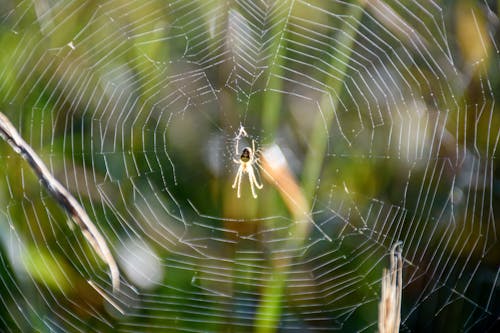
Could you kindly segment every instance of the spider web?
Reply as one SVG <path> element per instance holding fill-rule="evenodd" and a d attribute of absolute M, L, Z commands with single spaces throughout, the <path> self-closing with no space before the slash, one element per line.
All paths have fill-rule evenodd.
<path fill-rule="evenodd" d="M 497 147 L 500 135 L 500 116 L 496 102 L 499 87 L 498 8 L 485 2 L 452 4 L 429 1 L 207 1 L 64 1 L 6 2 L 1 10 L 0 107 L 57 178 L 76 196 L 107 241 L 122 271 L 121 290 L 114 294 L 106 267 L 54 199 L 43 188 L 26 163 L 5 143 L 0 143 L 0 241 L 0 283 L 1 331 L 263 331 L 372 331 L 377 329 L 377 312 L 383 268 L 387 267 L 389 250 L 398 240 L 403 242 L 403 278 L 401 330 L 470 331 L 493 330 L 499 319 L 500 252 L 497 225 L 500 189 Z M 264 154 L 274 149 L 300 191 L 300 197 L 261 164 L 255 166 L 264 187 L 253 200 L 247 178 L 243 177 L 240 200 L 231 186 L 237 171 L 235 145 L 241 125 Z"/>

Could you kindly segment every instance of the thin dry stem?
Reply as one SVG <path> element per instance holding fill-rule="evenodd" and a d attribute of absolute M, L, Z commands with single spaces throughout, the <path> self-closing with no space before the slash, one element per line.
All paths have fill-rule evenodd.
<path fill-rule="evenodd" d="M 298 221 L 295 232 L 299 239 L 306 237 L 309 233 L 311 227 L 315 227 L 327 241 L 332 241 L 330 237 L 315 223 L 310 214 L 309 204 L 302 190 L 288 166 L 288 164 L 280 148 L 276 144 L 272 144 L 264 150 L 261 159 L 261 170 L 264 176 L 279 192 L 284 202 L 296 221 Z"/>
<path fill-rule="evenodd" d="M 76 199 L 71 194 L 50 172 L 41 159 L 27 143 L 23 139 L 11 122 L 4 114 L 0 112 L 0 136 L 11 145 L 12 148 L 26 160 L 48 191 L 70 215 L 73 220 L 81 229 L 83 234 L 96 252 L 109 267 L 114 291 L 119 290 L 119 272 L 118 267 L 110 251 L 104 238 L 89 217 L 86 212 Z"/>
<path fill-rule="evenodd" d="M 400 321 L 402 287 L 402 249 L 396 252 L 397 247 L 401 247 L 402 242 L 398 242 L 393 245 L 390 254 L 390 268 L 383 270 L 381 298 L 379 305 L 379 314 L 378 323 L 379 333 L 395 333 L 399 332 Z"/>

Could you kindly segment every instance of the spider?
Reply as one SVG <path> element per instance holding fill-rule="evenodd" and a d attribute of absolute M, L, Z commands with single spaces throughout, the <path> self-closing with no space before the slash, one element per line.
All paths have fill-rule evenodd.
<path fill-rule="evenodd" d="M 233 189 L 237 188 L 237 197 L 240 198 L 240 193 L 241 183 L 242 177 L 244 173 L 248 173 L 249 180 L 253 197 L 257 199 L 257 195 L 255 191 L 255 187 L 262 190 L 263 185 L 259 183 L 255 175 L 254 166 L 259 160 L 259 158 L 255 156 L 256 152 L 255 147 L 255 142 L 256 141 L 252 140 L 252 148 L 248 147 L 243 148 L 241 155 L 239 159 L 233 159 L 234 162 L 239 165 L 239 167 L 232 186 Z M 242 134 L 247 136 L 245 131 L 242 126 L 238 135 L 236 139 L 236 154 L 239 154 L 239 150 L 238 148 L 240 139 Z"/>

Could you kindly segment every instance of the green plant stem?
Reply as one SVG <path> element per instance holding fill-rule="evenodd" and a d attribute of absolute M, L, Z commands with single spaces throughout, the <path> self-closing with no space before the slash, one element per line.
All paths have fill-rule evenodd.
<path fill-rule="evenodd" d="M 282 105 L 282 99 L 281 92 L 283 83 L 281 78 L 283 74 L 284 53 L 286 52 L 286 34 L 288 22 L 296 0 L 291 0 L 287 17 L 284 21 L 283 25 L 275 24 L 272 35 L 279 36 L 275 43 L 274 52 L 274 56 L 270 58 L 269 67 L 269 80 L 266 86 L 266 90 L 262 106 L 262 127 L 265 134 L 266 132 L 264 144 L 269 144 L 274 141 L 279 124 Z M 271 277 L 265 284 L 260 302 L 257 311 L 255 322 L 256 332 L 261 333 L 271 333 L 276 331 L 281 315 L 281 306 L 283 293 L 287 272 L 280 266 L 274 266 Z"/>
<path fill-rule="evenodd" d="M 262 109 L 262 128 L 266 135 L 264 145 L 273 142 L 278 128 L 282 105 L 282 98 L 281 93 L 283 82 L 281 78 L 283 74 L 283 66 L 284 58 L 283 56 L 286 51 L 287 27 L 289 18 L 295 2 L 295 0 L 291 0 L 287 17 L 282 24 L 275 24 L 272 33 L 273 36 L 278 36 L 273 50 L 274 56 L 271 57 L 268 65 L 269 71 L 269 79 L 266 86 L 266 91 L 263 98 Z"/>
<path fill-rule="evenodd" d="M 352 53 L 352 49 L 364 8 L 362 5 L 351 5 L 346 14 L 347 19 L 341 27 L 336 49 L 337 51 L 332 58 L 331 66 L 334 70 L 333 74 L 336 78 L 329 81 L 327 85 L 333 93 L 325 93 L 320 102 L 321 112 L 323 113 L 318 112 L 314 120 L 313 127 L 309 141 L 309 148 L 308 153 L 305 159 L 302 177 L 302 186 L 304 195 L 312 201 L 317 183 L 321 173 L 329 137 L 328 136 L 329 132 L 325 130 L 325 125 L 329 129 L 333 120 L 341 93 L 350 57 Z"/>
<path fill-rule="evenodd" d="M 279 321 L 281 316 L 281 307 L 282 299 L 287 273 L 282 267 L 275 267 L 270 279 L 266 283 L 264 287 L 264 291 L 260 301 L 255 324 L 256 332 L 261 333 L 271 333 L 277 330 Z"/>
<path fill-rule="evenodd" d="M 284 53 L 286 48 L 285 41 L 285 32 L 283 32 L 277 44 L 276 51 L 276 55 L 272 60 L 270 65 L 269 78 L 263 103 L 262 126 L 264 133 L 266 133 L 264 144 L 269 144 L 273 142 L 278 128 L 282 104 L 282 97 L 280 93 L 276 92 L 282 89 L 282 82 L 281 78 L 283 71 L 282 63 L 283 61 L 282 53 Z M 266 281 L 258 308 L 254 327 L 256 333 L 271 333 L 276 332 L 281 315 L 281 308 L 282 298 L 286 276 L 286 271 L 279 267 L 273 267 L 273 271 L 270 279 Z"/>
<path fill-rule="evenodd" d="M 290 259 L 274 263 L 270 279 L 265 284 L 263 293 L 258 307 L 255 325 L 257 333 L 271 333 L 277 331 L 282 311 L 282 303 L 288 271 L 287 267 L 291 264 Z M 324 96 L 320 104 L 323 110 L 331 109 L 330 113 L 317 114 L 311 137 L 311 148 L 306 158 L 302 186 L 303 193 L 310 201 L 314 193 L 315 183 L 320 173 L 327 144 L 328 134 L 324 129 L 325 121 L 329 128 L 334 116 L 334 112 L 331 108 L 332 99 L 335 108 L 339 97 L 332 97 L 328 94 Z M 344 32 L 339 35 L 338 48 L 331 65 L 335 70 L 335 75 L 340 78 L 327 83 L 338 96 L 340 92 L 351 55 L 355 37 L 363 11 L 363 7 L 355 5 L 350 7 L 346 13 L 349 18 L 339 30 Z M 267 134 L 275 133 L 278 125 L 281 105 L 281 96 L 268 91 L 272 89 L 280 90 L 282 81 L 279 77 L 282 72 L 282 58 L 278 55 L 285 50 L 283 33 L 277 48 L 277 54 L 270 68 L 275 75 L 270 77 L 267 93 L 264 102 L 263 127 Z M 285 249 L 298 249 L 309 234 L 307 229 L 302 230 L 307 221 L 298 222 L 304 218 L 292 212 L 297 223 L 293 231 L 295 235 L 301 235 L 297 240 L 292 238 L 285 245 Z"/>

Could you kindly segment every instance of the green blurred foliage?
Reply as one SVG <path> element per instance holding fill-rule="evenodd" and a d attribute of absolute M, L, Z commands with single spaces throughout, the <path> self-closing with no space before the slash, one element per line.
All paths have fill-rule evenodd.
<path fill-rule="evenodd" d="M 488 32 L 498 37 L 498 24 L 492 26 L 483 4 L 469 1 L 440 2 L 454 68 L 431 40 L 442 28 L 430 19 L 439 15 L 411 17 L 424 10 L 416 3 L 402 9 L 389 2 L 403 22 L 419 23 L 417 35 L 432 54 L 421 53 L 411 36 L 399 35 L 392 22 L 377 15 L 376 8 L 361 0 L 356 7 L 327 1 L 289 2 L 262 24 L 237 3 L 201 0 L 188 2 L 77 1 L 57 4 L 50 2 L 6 2 L 0 13 L 0 110 L 8 115 L 30 145 L 84 206 L 118 255 L 124 239 L 136 237 L 146 241 L 161 261 L 166 274 L 149 290 L 129 293 L 119 301 L 132 315 L 119 316 L 86 281 L 95 279 L 102 287 L 110 283 L 104 266 L 75 226 L 43 188 L 26 163 L 4 142 L 0 142 L 0 229 L 2 233 L 0 256 L 1 329 L 12 328 L 50 332 L 52 327 L 101 331 L 165 329 L 169 331 L 254 331 L 253 322 L 260 312 L 274 325 L 285 324 L 310 330 L 375 328 L 379 286 L 386 250 L 409 230 L 414 237 L 430 236 L 430 242 L 409 248 L 408 256 L 425 257 L 425 246 L 437 248 L 468 271 L 457 273 L 454 268 L 442 263 L 443 274 L 472 274 L 468 261 L 486 263 L 478 275 L 487 277 L 500 263 L 496 229 L 500 194 L 496 146 L 500 126 L 498 54 Z M 310 205 L 314 222 L 323 223 L 333 242 L 314 242 L 323 238 L 317 229 L 297 237 L 307 248 L 287 248 L 294 217 L 273 182 L 267 182 L 257 201 L 252 199 L 246 182 L 241 201 L 230 187 L 234 178 L 234 138 L 241 121 L 262 146 L 276 142 L 287 154 L 290 166 Z M 405 286 L 402 311 L 416 310 L 406 323 L 408 330 L 422 329 L 421 317 L 436 320 L 435 330 L 455 332 L 452 319 L 485 305 L 491 285 L 474 285 L 478 303 L 457 302 L 440 316 L 436 313 L 452 292 L 435 293 L 427 300 L 418 299 L 426 280 Z M 367 97 L 359 87 L 370 63 L 378 65 L 395 60 L 394 71 L 400 71 L 402 98 L 394 103 L 408 112 L 388 119 L 391 109 L 382 104 L 389 96 Z M 244 59 L 246 45 L 231 38 L 230 20 L 246 25 L 265 25 L 255 59 Z M 478 158 L 470 163 L 492 163 L 482 171 L 491 179 L 484 189 L 458 188 L 458 182 L 474 174 L 463 162 L 467 151 Z M 468 203 L 456 206 L 456 224 L 465 226 L 452 232 L 441 223 L 451 223 L 449 188 L 457 181 L 457 195 L 485 202 L 467 216 Z M 380 211 L 399 223 L 383 227 L 371 224 L 371 210 L 378 203 L 386 203 Z M 256 61 L 251 84 L 236 77 L 246 70 L 234 64 Z M 435 123 L 447 130 L 439 151 L 433 151 Z M 461 82 L 439 82 L 457 68 L 466 79 Z M 285 252 L 297 260 L 288 262 L 286 271 L 277 270 Z M 371 46 L 369 31 L 381 39 L 380 48 Z M 405 104 L 406 96 L 423 96 L 414 106 Z M 271 297 L 269 308 L 258 308 L 267 291 Z M 419 268 L 408 264 L 406 276 L 422 274 Z M 199 252 L 188 256 L 187 242 L 195 243 Z M 322 320 L 310 320 L 309 313 L 325 313 Z M 395 89 L 388 75 L 377 80 Z M 265 284 L 269 276 L 277 276 L 278 284 Z M 422 195 L 422 184 L 436 191 Z M 456 242 L 440 243 L 448 233 Z M 409 124 L 423 130 L 418 138 Z M 436 258 L 422 258 L 422 268 Z M 321 16 L 313 6 L 326 7 Z M 296 97 L 307 94 L 312 103 Z M 421 198 L 432 200 L 432 204 L 422 204 Z M 432 55 L 440 66 L 428 62 Z M 323 89 L 307 89 L 314 83 Z M 317 298 L 299 297 L 301 292 Z M 408 216 L 418 210 L 415 220 Z M 394 143 L 402 136 L 401 147 Z M 426 303 L 416 309 L 415 302 Z M 403 61 L 397 63 L 399 50 Z"/>

